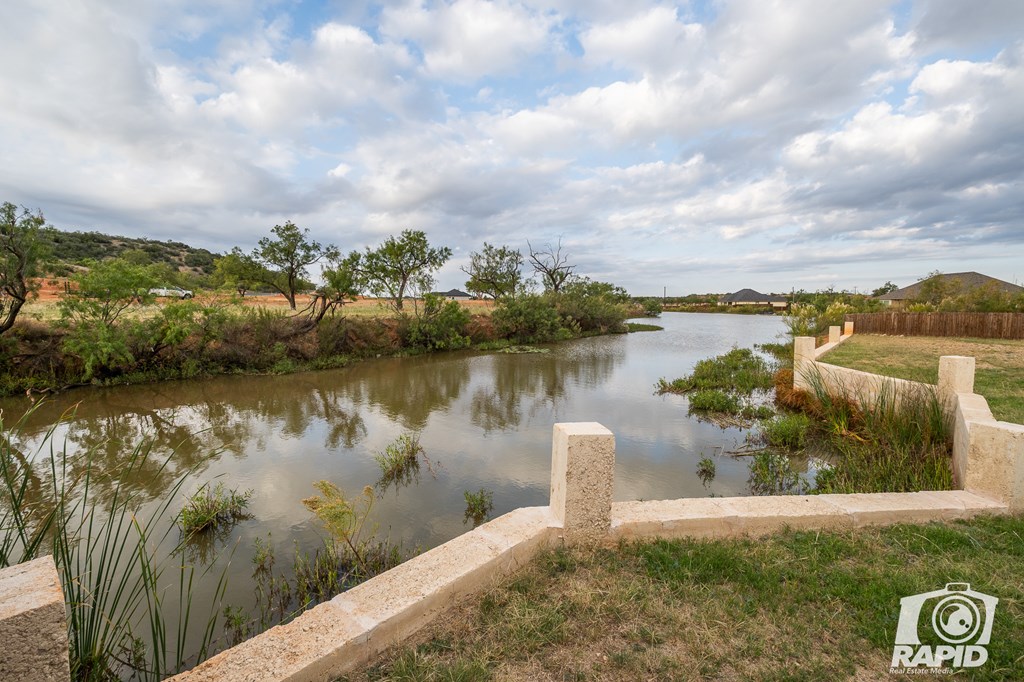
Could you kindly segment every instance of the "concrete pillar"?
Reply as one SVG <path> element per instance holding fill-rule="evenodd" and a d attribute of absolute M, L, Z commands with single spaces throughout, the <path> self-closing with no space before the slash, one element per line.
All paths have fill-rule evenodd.
<path fill-rule="evenodd" d="M 839 341 L 841 334 L 841 329 L 839 325 L 829 326 L 829 330 L 828 343 L 835 343 Z"/>
<path fill-rule="evenodd" d="M 852 335 L 854 332 L 854 321 L 845 321 L 844 326 L 843 335 L 846 336 Z"/>
<path fill-rule="evenodd" d="M 562 524 L 564 541 L 567 545 L 590 544 L 602 542 L 610 532 L 615 453 L 614 434 L 597 422 L 555 423 L 553 433 L 552 467 L 550 505 L 553 514 Z"/>
<path fill-rule="evenodd" d="M 974 422 L 969 425 L 969 449 L 966 475 L 963 482 L 965 490 L 993 498 L 1007 505 L 1012 512 L 1024 511 L 1024 425 L 993 421 L 989 422 Z"/>
<path fill-rule="evenodd" d="M 65 681 L 70 679 L 66 615 L 64 597 L 55 565 L 52 556 L 47 556 L 0 570 L 0 680 L 16 680 L 20 682 Z"/>
<path fill-rule="evenodd" d="M 975 363 L 975 357 L 959 356 L 941 356 L 939 360 L 938 381 L 938 390 L 940 397 L 948 401 L 956 393 L 974 394 Z"/>
<path fill-rule="evenodd" d="M 807 377 L 808 365 L 815 360 L 815 347 L 816 341 L 814 337 L 805 337 L 794 337 L 794 364 L 793 368 L 794 388 L 805 390 L 809 388 Z"/>

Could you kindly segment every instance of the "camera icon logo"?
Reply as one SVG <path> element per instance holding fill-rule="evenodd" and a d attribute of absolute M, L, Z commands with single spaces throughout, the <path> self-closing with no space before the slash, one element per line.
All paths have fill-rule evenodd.
<path fill-rule="evenodd" d="M 949 583 L 943 589 L 902 598 L 893 654 L 892 667 L 906 669 L 924 665 L 935 669 L 947 664 L 953 667 L 978 667 L 988 660 L 986 646 L 990 642 L 998 598 L 972 590 L 969 583 Z M 936 638 L 945 643 L 934 646 L 922 645 L 921 635 L 929 625 Z"/>

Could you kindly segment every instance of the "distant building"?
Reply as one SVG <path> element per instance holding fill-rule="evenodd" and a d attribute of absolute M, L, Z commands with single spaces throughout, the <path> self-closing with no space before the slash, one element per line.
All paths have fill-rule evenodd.
<path fill-rule="evenodd" d="M 763 294 L 751 289 L 747 288 L 725 296 L 719 300 L 719 305 L 740 306 L 769 306 L 775 309 L 786 309 L 789 304 L 787 297 L 771 294 Z"/>
<path fill-rule="evenodd" d="M 1024 293 L 1023 287 L 976 272 L 966 272 L 935 275 L 939 282 L 940 287 L 947 289 L 951 295 L 959 295 L 980 287 L 990 287 L 997 291 L 1015 295 Z M 889 292 L 876 298 L 884 304 L 896 307 L 900 307 L 920 298 L 924 284 L 933 278 L 929 277 L 909 286 Z"/>
<path fill-rule="evenodd" d="M 470 294 L 457 289 L 453 289 L 446 292 L 434 292 L 434 294 L 445 299 L 455 301 L 465 301 L 474 300 L 474 297 Z"/>

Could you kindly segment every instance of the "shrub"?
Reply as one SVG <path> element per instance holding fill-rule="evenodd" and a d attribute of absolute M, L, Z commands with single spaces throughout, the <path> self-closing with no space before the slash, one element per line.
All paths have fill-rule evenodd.
<path fill-rule="evenodd" d="M 427 294 L 424 299 L 422 313 L 412 319 L 407 329 L 406 338 L 407 344 L 414 347 L 420 347 L 430 350 L 451 350 L 467 347 L 471 341 L 465 331 L 470 319 L 469 313 L 455 301 L 446 301 L 434 294 Z"/>
<path fill-rule="evenodd" d="M 540 343 L 553 340 L 557 337 L 560 327 L 560 320 L 558 312 L 550 303 L 546 297 L 538 295 L 525 295 L 516 298 L 501 301 L 494 310 L 492 320 L 497 333 L 504 338 L 508 338 L 520 343 Z"/>
<path fill-rule="evenodd" d="M 647 298 L 642 301 L 642 308 L 643 312 L 646 317 L 660 317 L 663 311 L 663 305 L 657 298 Z"/>
<path fill-rule="evenodd" d="M 581 278 L 573 281 L 563 287 L 560 293 L 552 295 L 560 315 L 567 321 L 571 321 L 577 325 L 582 333 L 605 333 L 617 331 L 625 331 L 624 323 L 629 314 L 627 304 L 629 297 L 625 290 L 608 283 L 592 281 L 586 278 Z"/>

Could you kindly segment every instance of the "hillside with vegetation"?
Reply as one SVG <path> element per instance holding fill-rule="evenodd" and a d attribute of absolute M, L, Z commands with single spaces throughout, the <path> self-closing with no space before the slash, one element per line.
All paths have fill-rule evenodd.
<path fill-rule="evenodd" d="M 198 275 L 211 275 L 214 271 L 214 261 L 219 255 L 205 249 L 193 247 L 184 243 L 175 241 L 161 241 L 143 238 L 114 236 L 92 231 L 85 232 L 65 231 L 50 227 L 40 230 L 40 240 L 50 253 L 46 266 L 51 276 L 64 276 L 89 261 L 100 261 L 112 258 L 124 258 L 139 265 L 165 265 L 176 271 Z"/>

